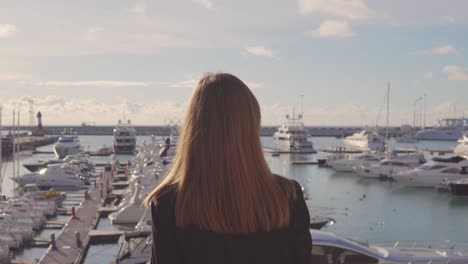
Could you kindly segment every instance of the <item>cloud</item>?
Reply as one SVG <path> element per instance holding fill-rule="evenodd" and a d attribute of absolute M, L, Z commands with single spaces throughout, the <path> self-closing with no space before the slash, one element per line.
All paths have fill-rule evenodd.
<path fill-rule="evenodd" d="M 17 81 L 25 78 L 25 75 L 20 73 L 14 72 L 0 72 L 0 81 Z"/>
<path fill-rule="evenodd" d="M 468 69 L 457 65 L 446 65 L 448 66 L 444 66 L 442 70 L 446 73 L 448 74 L 448 79 L 453 80 L 468 80 Z"/>
<path fill-rule="evenodd" d="M 209 0 L 192 0 L 192 2 L 203 7 L 207 9 L 211 9 L 213 6 L 212 2 Z"/>
<path fill-rule="evenodd" d="M 431 80 L 435 77 L 434 76 L 433 72 L 427 72 L 424 76 L 426 79 Z"/>
<path fill-rule="evenodd" d="M 255 82 L 248 82 L 250 81 L 246 82 L 246 85 L 251 89 L 257 89 L 264 88 L 264 84 L 263 83 Z"/>
<path fill-rule="evenodd" d="M 244 48 L 244 52 L 249 55 L 258 56 L 260 56 L 272 58 L 277 58 L 277 57 L 273 51 L 264 47 L 265 46 L 249 46 L 251 47 L 246 47 Z"/>
<path fill-rule="evenodd" d="M 188 80 L 177 81 L 175 82 L 169 83 L 169 86 L 175 88 L 194 88 L 197 86 L 198 82 L 198 80 L 196 79 L 190 79 Z"/>
<path fill-rule="evenodd" d="M 146 4 L 145 0 L 141 0 L 137 2 L 130 10 L 132 13 L 143 16 L 144 15 L 146 14 Z"/>
<path fill-rule="evenodd" d="M 443 45 L 445 46 L 434 47 L 432 50 L 432 51 L 434 54 L 443 55 L 455 55 L 460 56 L 461 54 L 456 48 L 451 45 Z"/>
<path fill-rule="evenodd" d="M 98 27 L 91 27 L 86 31 L 84 35 L 84 39 L 87 41 L 92 41 L 96 39 L 96 34 L 100 32 L 104 30 L 103 29 Z"/>
<path fill-rule="evenodd" d="M 115 87 L 113 88 L 122 87 L 146 87 L 152 84 L 147 82 L 127 81 L 110 81 L 106 80 L 90 81 L 57 81 L 53 80 L 51 81 L 21 81 L 20 84 L 26 84 L 38 86 L 55 87 L 97 87 L 110 88 Z"/>
<path fill-rule="evenodd" d="M 8 38 L 14 35 L 17 31 L 17 29 L 15 25 L 9 24 L 0 24 L 0 38 Z"/>
<path fill-rule="evenodd" d="M 443 23 L 455 25 L 457 23 L 454 17 L 450 16 L 444 16 L 440 17 L 440 19 Z"/>
<path fill-rule="evenodd" d="M 299 12 L 304 15 L 313 14 L 317 14 L 327 16 L 331 16 L 343 18 L 351 20 L 363 20 L 371 18 L 375 16 L 376 12 L 370 8 L 361 0 L 298 0 Z"/>
<path fill-rule="evenodd" d="M 352 31 L 351 27 L 347 21 L 333 20 L 326 20 L 322 22 L 318 28 L 314 30 L 308 31 L 304 33 L 307 36 L 322 38 L 345 38 L 354 37 L 356 34 Z"/>

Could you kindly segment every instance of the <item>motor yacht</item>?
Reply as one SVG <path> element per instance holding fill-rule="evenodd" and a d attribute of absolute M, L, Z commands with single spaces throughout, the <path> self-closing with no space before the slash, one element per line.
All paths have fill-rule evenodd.
<path fill-rule="evenodd" d="M 277 129 L 273 136 L 278 150 L 285 151 L 315 153 L 313 143 L 308 140 L 309 135 L 303 123 L 301 114 L 297 118 L 293 112 L 292 117 L 286 115 L 287 122 Z"/>
<path fill-rule="evenodd" d="M 467 128 L 468 123 L 468 119 L 464 118 L 448 118 L 440 120 L 438 125 L 432 128 L 419 131 L 416 135 L 416 138 L 420 140 L 430 140 L 451 141 L 455 141 L 462 137 L 463 133 Z"/>
<path fill-rule="evenodd" d="M 366 130 L 363 130 L 345 138 L 342 140 L 347 148 L 352 149 L 364 151 L 385 151 L 386 147 L 386 143 L 385 138 L 379 134 L 377 130 L 370 131 Z"/>
<path fill-rule="evenodd" d="M 50 165 L 46 168 L 40 170 L 39 172 L 35 173 L 26 174 L 18 178 L 12 178 L 19 186 L 23 186 L 27 184 L 34 184 L 41 190 L 48 190 L 52 188 L 58 191 L 71 191 L 86 188 L 89 183 L 88 179 L 88 175 L 76 168 L 70 165 L 54 164 L 55 165 Z"/>
<path fill-rule="evenodd" d="M 316 230 L 310 230 L 312 238 L 312 254 L 310 263 L 325 264 L 336 264 L 340 263 L 361 264 L 387 264 L 418 263 L 422 264 L 449 263 L 468 263 L 468 250 L 464 249 L 459 249 L 449 241 L 426 241 L 418 243 L 416 242 L 397 241 L 387 245 L 371 245 L 340 237 L 332 233 Z"/>
<path fill-rule="evenodd" d="M 356 167 L 366 166 L 370 166 L 376 164 L 385 158 L 385 155 L 382 153 L 361 153 L 363 154 L 348 155 L 343 158 L 335 159 L 330 161 L 329 164 L 335 171 L 340 172 L 354 172 Z"/>
<path fill-rule="evenodd" d="M 76 132 L 72 129 L 67 129 L 63 132 L 62 132 L 61 136 L 58 141 L 54 147 L 54 151 L 56 155 L 59 159 L 62 159 L 69 155 L 74 155 L 80 153 L 82 150 L 81 146 L 80 141 Z"/>
<path fill-rule="evenodd" d="M 455 155 L 464 156 L 468 156 L 468 139 L 467 134 L 463 134 L 463 135 L 457 142 L 457 144 L 453 151 Z"/>
<path fill-rule="evenodd" d="M 424 187 L 434 187 L 439 185 L 446 181 L 457 180 L 468 177 L 468 160 L 462 157 L 457 156 L 445 159 L 441 158 L 433 158 L 433 160 L 418 167 L 410 170 L 405 171 L 392 175 L 392 179 L 400 183 L 411 186 Z"/>
<path fill-rule="evenodd" d="M 394 139 L 396 143 L 409 144 L 416 143 L 420 141 L 413 135 L 404 135 Z"/>
<path fill-rule="evenodd" d="M 120 119 L 117 125 L 113 131 L 113 145 L 115 154 L 133 154 L 135 150 L 136 144 L 136 131 L 129 119 L 127 123 L 123 123 Z"/>
<path fill-rule="evenodd" d="M 372 178 L 389 179 L 394 175 L 400 172 L 406 171 L 414 168 L 426 162 L 425 157 L 421 154 L 409 154 L 411 155 L 397 156 L 384 159 L 378 163 L 370 166 L 360 166 L 355 168 L 356 173 L 360 176 L 368 178 Z"/>

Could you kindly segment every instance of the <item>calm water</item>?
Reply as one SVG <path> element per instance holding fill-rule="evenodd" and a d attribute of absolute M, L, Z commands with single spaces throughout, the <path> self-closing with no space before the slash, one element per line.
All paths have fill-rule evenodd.
<path fill-rule="evenodd" d="M 317 158 L 317 154 L 312 155 L 283 155 L 279 157 L 265 156 L 273 172 L 297 180 L 303 187 L 311 215 L 329 216 L 335 219 L 338 223 L 326 229 L 340 235 L 365 241 L 418 240 L 468 240 L 468 231 L 465 226 L 468 221 L 468 199 L 456 198 L 447 193 L 439 193 L 431 189 L 408 188 L 394 183 L 363 179 L 351 173 L 337 174 L 332 170 L 314 165 L 291 165 L 292 160 L 312 160 Z M 101 264 L 114 259 L 119 247 L 115 245 L 105 244 L 101 245 L 92 245 L 85 263 L 90 264 Z M 80 136 L 82 144 L 93 151 L 103 145 L 111 145 L 111 136 Z M 401 146 L 444 150 L 455 146 L 455 142 L 421 142 L 416 144 L 400 145 Z M 341 140 L 334 138 L 311 138 L 316 148 L 321 149 L 330 146 L 341 146 Z M 8 164 L 6 170 L 8 179 L 3 182 L 3 191 L 8 195 L 12 195 L 10 177 L 12 164 Z M 32 156 L 21 156 L 21 163 L 27 162 L 38 159 L 51 159 L 53 155 L 41 154 Z M 103 229 L 122 229 L 126 227 L 112 227 L 106 219 L 101 219 L 98 228 Z M 265 146 L 273 146 L 273 139 L 264 136 L 262 140 Z M 24 255 L 40 257 L 42 250 L 35 250 Z M 40 149 L 46 151 L 51 151 L 52 146 L 46 146 Z M 106 162 L 107 158 L 97 158 L 98 162 Z M 129 157 L 117 157 L 123 161 Z M 27 173 L 25 169 L 21 168 L 21 173 Z M 139 142 L 149 138 L 141 137 Z"/>

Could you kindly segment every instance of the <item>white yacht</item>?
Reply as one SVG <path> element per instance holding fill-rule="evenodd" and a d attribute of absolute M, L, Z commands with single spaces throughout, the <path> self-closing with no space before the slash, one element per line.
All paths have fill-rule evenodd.
<path fill-rule="evenodd" d="M 457 141 L 457 144 L 453 151 L 455 155 L 462 156 L 468 156 L 468 138 L 466 134 L 462 134 L 464 135 Z"/>
<path fill-rule="evenodd" d="M 448 118 L 439 120 L 439 125 L 432 128 L 419 131 L 416 135 L 416 138 L 420 140 L 432 140 L 451 141 L 455 141 L 461 138 L 468 124 L 468 119 L 464 118 Z"/>
<path fill-rule="evenodd" d="M 426 162 L 424 156 L 421 154 L 409 154 L 411 155 L 397 156 L 385 159 L 376 164 L 369 166 L 360 166 L 355 169 L 356 173 L 360 176 L 368 178 L 372 178 L 389 179 L 394 175 L 400 172 L 406 171 L 414 168 Z"/>
<path fill-rule="evenodd" d="M 380 135 L 377 130 L 370 132 L 366 130 L 363 130 L 345 138 L 342 140 L 347 148 L 352 149 L 364 151 L 385 151 L 386 145 L 385 137 Z"/>
<path fill-rule="evenodd" d="M 113 145 L 115 154 L 133 154 L 135 150 L 136 144 L 136 130 L 132 125 L 130 119 L 126 124 L 121 122 L 120 119 L 117 125 L 113 131 Z"/>
<path fill-rule="evenodd" d="M 87 175 L 81 174 L 79 170 L 71 165 L 54 164 L 47 166 L 49 167 L 40 170 L 39 172 L 35 173 L 26 174 L 18 178 L 11 178 L 21 187 L 27 184 L 35 184 L 39 189 L 43 190 L 47 190 L 53 188 L 58 191 L 69 191 L 82 189 L 87 187 L 88 181 Z"/>
<path fill-rule="evenodd" d="M 329 164 L 335 171 L 340 172 L 354 172 L 355 168 L 363 166 L 370 166 L 376 164 L 386 157 L 381 153 L 363 153 L 361 154 L 349 155 L 343 158 L 339 159 L 330 160 Z"/>
<path fill-rule="evenodd" d="M 75 155 L 81 152 L 81 146 L 80 141 L 76 132 L 71 129 L 67 129 L 63 132 L 62 132 L 61 136 L 58 141 L 54 147 L 54 151 L 56 155 L 59 159 L 65 158 L 67 156 L 71 155 Z"/>
<path fill-rule="evenodd" d="M 431 161 L 411 170 L 406 171 L 395 174 L 392 177 L 395 181 L 409 186 L 428 187 L 434 187 L 439 185 L 446 181 L 457 180 L 468 177 L 468 160 L 458 156 L 457 156 L 446 159 L 440 158 L 435 158 Z"/>
<path fill-rule="evenodd" d="M 300 115 L 296 118 L 293 111 L 293 116 L 286 115 L 287 122 L 282 125 L 273 135 L 276 145 L 278 149 L 283 151 L 306 152 L 315 152 L 313 145 L 313 143 L 308 140 L 308 133 L 302 121 L 302 115 Z"/>

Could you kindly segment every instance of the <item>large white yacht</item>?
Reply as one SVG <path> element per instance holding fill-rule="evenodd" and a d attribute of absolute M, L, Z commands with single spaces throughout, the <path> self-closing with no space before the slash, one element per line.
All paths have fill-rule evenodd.
<path fill-rule="evenodd" d="M 453 151 L 455 155 L 464 156 L 464 157 L 468 156 L 468 138 L 466 134 L 464 134 L 457 142 L 457 144 Z"/>
<path fill-rule="evenodd" d="M 72 129 L 66 129 L 62 132 L 61 136 L 58 141 L 54 147 L 54 151 L 56 155 L 59 159 L 65 158 L 67 156 L 71 155 L 75 155 L 81 152 L 82 148 L 81 147 L 80 141 L 76 132 Z"/>
<path fill-rule="evenodd" d="M 47 190 L 53 188 L 59 191 L 66 191 L 77 190 L 85 188 L 88 183 L 87 175 L 81 173 L 76 166 L 68 165 L 56 164 L 52 164 L 36 173 L 29 173 L 17 178 L 11 178 L 21 187 L 27 184 L 35 184 L 39 189 L 43 190 Z"/>
<path fill-rule="evenodd" d="M 396 156 L 389 158 L 387 158 L 374 165 L 368 166 L 363 165 L 355 168 L 356 173 L 360 176 L 367 178 L 374 178 L 387 179 L 392 178 L 392 176 L 400 172 L 410 170 L 426 162 L 424 155 L 420 154 L 409 154 L 411 155 Z"/>
<path fill-rule="evenodd" d="M 136 144 L 136 130 L 132 125 L 130 120 L 126 123 L 122 123 L 120 119 L 117 125 L 113 131 L 113 145 L 115 154 L 133 154 L 135 150 Z"/>
<path fill-rule="evenodd" d="M 468 127 L 468 118 L 447 118 L 439 120 L 439 125 L 432 128 L 419 131 L 416 135 L 416 138 L 420 140 L 438 140 L 455 141 L 462 137 L 463 133 Z"/>
<path fill-rule="evenodd" d="M 363 166 L 370 166 L 376 164 L 385 158 L 385 155 L 382 153 L 363 153 L 361 154 L 350 155 L 343 158 L 330 161 L 330 165 L 335 171 L 340 172 L 354 172 L 356 168 Z"/>
<path fill-rule="evenodd" d="M 379 134 L 377 130 L 370 132 L 368 130 L 364 130 L 354 134 L 343 139 L 343 141 L 347 148 L 356 150 L 367 151 L 384 151 L 386 147 L 386 143 L 385 138 Z"/>
<path fill-rule="evenodd" d="M 391 177 L 396 181 L 410 186 L 427 187 L 434 187 L 443 183 L 444 181 L 457 180 L 468 177 L 468 160 L 458 156 L 447 158 L 448 159 L 439 158 L 435 158 L 431 161 L 411 170 L 406 171 L 395 174 Z"/>
<path fill-rule="evenodd" d="M 313 143 L 308 140 L 308 133 L 302 121 L 302 115 L 300 115 L 296 118 L 293 111 L 293 116 L 286 115 L 287 122 L 282 125 L 274 134 L 275 143 L 278 149 L 283 151 L 306 152 L 315 152 L 313 145 Z"/>

